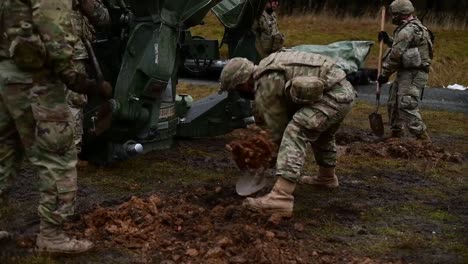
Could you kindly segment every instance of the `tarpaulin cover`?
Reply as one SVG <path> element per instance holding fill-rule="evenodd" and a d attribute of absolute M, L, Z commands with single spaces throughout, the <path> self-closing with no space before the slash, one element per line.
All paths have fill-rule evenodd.
<path fill-rule="evenodd" d="M 325 55 L 330 57 L 336 60 L 338 65 L 348 74 L 351 73 L 356 72 L 360 69 L 363 68 L 367 57 L 374 42 L 370 41 L 341 41 L 326 45 L 302 45 L 291 47 L 292 50 L 314 53 Z"/>

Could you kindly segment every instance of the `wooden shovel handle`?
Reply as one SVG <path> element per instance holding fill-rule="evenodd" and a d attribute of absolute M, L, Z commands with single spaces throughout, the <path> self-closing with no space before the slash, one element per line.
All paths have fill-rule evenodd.
<path fill-rule="evenodd" d="M 384 44 L 383 40 L 381 40 L 379 44 L 379 52 L 378 69 L 378 75 L 380 75 L 382 66 L 383 45 Z M 381 16 L 380 31 L 384 31 L 385 29 L 385 21 L 386 11 L 385 7 L 382 7 L 381 10 Z"/>

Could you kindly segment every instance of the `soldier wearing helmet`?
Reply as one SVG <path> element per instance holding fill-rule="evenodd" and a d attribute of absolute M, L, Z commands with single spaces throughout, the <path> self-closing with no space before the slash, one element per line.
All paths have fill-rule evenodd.
<path fill-rule="evenodd" d="M 260 17 L 255 22 L 253 26 L 253 30 L 256 35 L 256 45 L 257 51 L 260 55 L 261 58 L 263 58 L 274 52 L 275 52 L 283 48 L 284 40 L 284 35 L 280 32 L 277 19 L 276 11 L 279 5 L 279 0 L 271 0 L 267 2 L 265 9 Z"/>
<path fill-rule="evenodd" d="M 418 106 L 422 92 L 427 83 L 429 71 L 433 55 L 433 40 L 432 33 L 418 19 L 413 16 L 414 8 L 410 0 L 396 0 L 391 3 L 390 8 L 393 23 L 398 26 L 394 32 L 393 38 L 390 38 L 386 32 L 380 32 L 378 37 L 380 42 L 382 39 L 390 48 L 383 59 L 383 67 L 381 76 L 379 76 L 378 81 L 380 85 L 387 83 L 391 75 L 396 72 L 396 79 L 392 84 L 390 90 L 390 95 L 388 101 L 388 113 L 393 137 L 401 137 L 406 129 L 417 138 L 423 140 L 430 140 L 426 130 L 427 128 L 420 115 Z"/>
<path fill-rule="evenodd" d="M 276 171 L 278 179 L 270 193 L 260 198 L 247 198 L 244 203 L 247 208 L 281 217 L 292 217 L 294 200 L 293 193 L 297 182 L 330 188 L 338 187 L 338 179 L 335 174 L 336 159 L 335 134 L 344 118 L 351 109 L 356 95 L 354 88 L 346 79 L 346 74 L 336 65 L 334 60 L 328 57 L 316 54 L 301 52 L 283 51 L 272 54 L 263 60 L 256 66 L 248 60 L 243 58 L 235 58 L 230 60 L 221 73 L 221 90 L 236 90 L 243 98 L 254 99 L 257 110 L 262 114 L 267 126 L 270 130 L 274 141 L 280 144 L 276 165 Z M 317 177 L 301 176 L 301 171 L 305 162 L 307 142 L 311 144 L 314 152 L 315 159 L 320 168 Z"/>

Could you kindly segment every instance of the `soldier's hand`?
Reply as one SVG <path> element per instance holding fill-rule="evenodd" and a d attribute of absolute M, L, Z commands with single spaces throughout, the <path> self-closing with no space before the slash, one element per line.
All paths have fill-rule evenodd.
<path fill-rule="evenodd" d="M 389 77 L 386 77 L 382 75 L 380 75 L 377 80 L 378 83 L 381 88 L 384 84 L 388 83 L 389 79 Z"/>
<path fill-rule="evenodd" d="M 379 42 L 382 41 L 386 44 L 387 44 L 388 46 L 391 41 L 389 35 L 384 31 L 380 31 L 378 34 L 378 40 Z"/>

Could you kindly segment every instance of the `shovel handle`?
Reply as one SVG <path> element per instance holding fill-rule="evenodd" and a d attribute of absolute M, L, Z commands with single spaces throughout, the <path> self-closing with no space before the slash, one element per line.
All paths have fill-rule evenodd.
<path fill-rule="evenodd" d="M 382 67 L 383 46 L 384 43 L 382 39 L 379 44 L 379 54 L 378 61 L 377 76 L 380 76 Z M 384 5 L 381 9 L 381 14 L 380 31 L 384 31 L 385 29 L 385 23 L 386 9 Z M 380 95 L 380 86 L 377 82 L 376 93 L 376 94 Z M 378 96 L 377 100 L 381 99 L 380 98 L 380 96 Z"/>
<path fill-rule="evenodd" d="M 380 75 L 382 66 L 383 45 L 384 44 L 383 39 L 382 39 L 379 44 L 379 52 L 378 69 L 378 75 Z M 385 23 L 386 9 L 387 8 L 383 7 L 381 9 L 381 16 L 380 31 L 384 31 L 385 29 Z"/>

